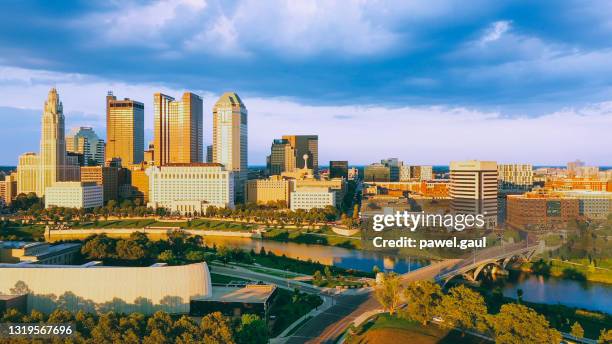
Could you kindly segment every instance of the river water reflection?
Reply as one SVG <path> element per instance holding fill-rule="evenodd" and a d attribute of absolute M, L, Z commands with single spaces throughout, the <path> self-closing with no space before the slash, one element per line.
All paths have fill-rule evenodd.
<path fill-rule="evenodd" d="M 419 268 L 428 264 L 428 261 L 409 259 L 393 257 L 379 253 L 338 247 L 263 240 L 254 240 L 249 238 L 215 237 L 207 236 L 205 240 L 206 244 L 219 246 L 236 247 L 249 251 L 253 248 L 257 253 L 263 247 L 277 255 L 284 255 L 296 259 L 317 261 L 323 264 L 370 272 L 374 266 L 402 274 Z M 558 303 L 569 306 L 606 312 L 612 314 L 612 286 L 610 285 L 525 274 L 513 274 L 508 277 L 494 282 L 502 287 L 504 296 L 516 298 L 518 289 L 523 289 L 523 299 L 530 302 L 552 304 Z"/>
<path fill-rule="evenodd" d="M 271 251 L 277 255 L 285 255 L 288 257 L 303 260 L 308 260 L 317 261 L 323 264 L 336 266 L 348 269 L 352 269 L 370 272 L 375 265 L 380 269 L 392 271 L 402 274 L 419 268 L 429 263 L 423 260 L 416 260 L 393 257 L 379 253 L 339 247 L 296 243 L 288 242 L 281 242 L 266 240 L 254 240 L 249 238 L 219 237 L 206 236 L 205 239 L 206 244 L 210 246 L 214 244 L 218 246 L 237 247 L 249 251 L 252 249 L 257 253 L 263 246 L 266 251 Z"/>
<path fill-rule="evenodd" d="M 517 289 L 522 289 L 523 293 L 523 300 L 536 303 L 555 304 L 561 304 L 572 307 L 584 308 L 590 310 L 601 311 L 612 314 L 612 286 L 605 284 L 577 281 L 552 277 L 547 277 L 522 273 L 520 274 L 512 274 L 506 280 L 503 286 L 503 294 L 508 297 L 517 298 Z"/>

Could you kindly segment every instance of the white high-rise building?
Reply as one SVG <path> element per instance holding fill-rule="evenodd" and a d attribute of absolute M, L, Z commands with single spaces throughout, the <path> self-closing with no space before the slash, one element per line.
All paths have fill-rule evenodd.
<path fill-rule="evenodd" d="M 454 214 L 471 214 L 476 215 L 480 214 L 484 215 L 488 227 L 494 227 L 497 223 L 497 163 L 493 161 L 483 161 L 472 160 L 468 161 L 453 161 L 450 165 L 450 184 L 451 212 Z"/>
<path fill-rule="evenodd" d="M 155 208 L 164 208 L 183 214 L 204 212 L 208 206 L 234 208 L 234 184 L 233 173 L 225 169 L 221 164 L 213 163 L 192 163 L 190 164 L 170 164 L 163 166 L 150 167 L 145 171 L 149 178 L 149 206 Z"/>
<path fill-rule="evenodd" d="M 245 198 L 245 188 L 248 170 L 247 171 L 248 155 L 247 149 L 248 135 L 248 131 L 247 110 L 244 104 L 237 94 L 232 92 L 226 92 L 219 99 L 213 107 L 213 148 L 212 157 L 214 163 L 219 163 L 225 166 L 226 170 L 234 172 L 234 189 L 236 202 L 244 202 Z"/>

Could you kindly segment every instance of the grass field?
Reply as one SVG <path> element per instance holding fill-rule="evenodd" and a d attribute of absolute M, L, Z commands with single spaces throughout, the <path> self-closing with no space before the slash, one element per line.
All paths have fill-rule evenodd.
<path fill-rule="evenodd" d="M 345 343 L 352 344 L 363 344 L 367 343 L 386 344 L 411 343 L 414 344 L 482 344 L 490 342 L 468 335 L 462 336 L 459 332 L 446 330 L 442 329 L 435 325 L 431 325 L 424 327 L 416 322 L 389 316 L 388 314 L 383 314 L 376 317 L 374 321 L 369 322 L 356 329 L 355 334 L 348 339 Z"/>
<path fill-rule="evenodd" d="M 234 277 L 227 276 L 214 273 L 210 273 L 211 279 L 211 283 L 220 284 L 227 284 L 233 282 L 244 282 L 249 281 L 250 283 L 250 280 Z"/>
<path fill-rule="evenodd" d="M 584 275 L 587 281 L 595 282 L 599 283 L 612 284 L 612 271 L 606 269 L 612 269 L 612 259 L 603 259 L 598 262 L 598 266 L 604 268 L 604 269 L 596 269 L 593 267 L 588 265 L 588 259 L 576 259 L 568 262 L 555 259 L 549 261 L 552 262 L 550 271 L 550 275 L 556 277 L 564 278 L 564 270 L 569 269 L 574 270 Z M 519 269 L 525 271 L 531 271 L 532 262 L 536 261 L 535 259 L 531 262 L 527 262 L 520 265 Z"/>
<path fill-rule="evenodd" d="M 14 240 L 37 241 L 44 241 L 44 237 L 45 225 L 21 225 L 13 224 L 6 228 L 5 228 L 0 231 L 0 238 L 6 240 Z"/>

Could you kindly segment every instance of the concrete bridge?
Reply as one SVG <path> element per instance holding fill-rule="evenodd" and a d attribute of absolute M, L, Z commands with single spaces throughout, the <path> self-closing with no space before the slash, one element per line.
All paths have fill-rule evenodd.
<path fill-rule="evenodd" d="M 443 285 L 452 279 L 458 276 L 462 276 L 468 280 L 475 281 L 483 271 L 498 269 L 505 270 L 508 264 L 512 262 L 519 261 L 523 262 L 528 261 L 539 251 L 542 245 L 538 242 L 535 243 L 526 241 L 518 243 L 492 247 L 479 251 L 475 251 L 473 255 L 464 259 L 442 271 L 434 277 L 435 281 Z"/>

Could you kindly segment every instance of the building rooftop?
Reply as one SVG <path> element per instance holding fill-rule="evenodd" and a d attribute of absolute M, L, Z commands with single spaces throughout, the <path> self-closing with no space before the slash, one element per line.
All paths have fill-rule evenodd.
<path fill-rule="evenodd" d="M 230 286 L 221 287 L 213 286 L 211 296 L 200 297 L 192 299 L 195 301 L 204 301 L 227 302 L 252 303 L 265 303 L 272 295 L 276 289 L 276 286 L 272 285 L 267 285 L 252 284 L 241 287 L 228 287 Z"/>
<path fill-rule="evenodd" d="M 161 166 L 162 168 L 165 167 L 223 167 L 223 165 L 219 163 L 212 163 L 198 162 L 195 162 L 191 163 L 171 163 Z"/>
<path fill-rule="evenodd" d="M 235 92 L 225 92 L 217 101 L 215 105 L 215 107 L 222 104 L 227 104 L 244 106 L 241 99 L 240 98 Z"/>
<path fill-rule="evenodd" d="M 0 241 L 0 249 L 4 249 L 8 250 L 15 249 L 21 249 L 25 251 L 23 257 L 26 258 L 37 258 L 38 260 L 67 251 L 77 250 L 81 247 L 81 243 L 67 243 L 52 245 L 42 242 L 7 241 Z M 33 261 L 35 259 L 27 259 Z"/>

